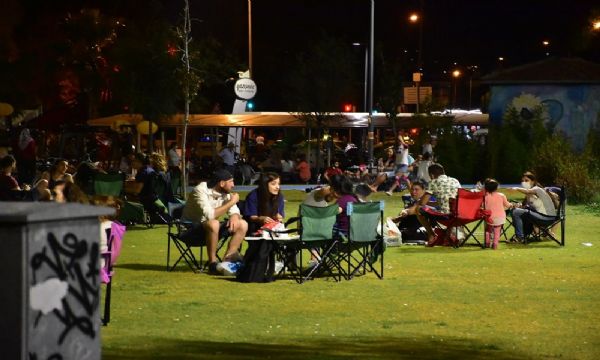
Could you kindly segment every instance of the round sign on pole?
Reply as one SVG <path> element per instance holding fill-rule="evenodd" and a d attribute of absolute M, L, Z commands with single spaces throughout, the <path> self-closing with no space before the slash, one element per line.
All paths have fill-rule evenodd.
<path fill-rule="evenodd" d="M 237 97 L 244 100 L 248 100 L 253 99 L 257 92 L 257 87 L 255 83 L 252 79 L 246 78 L 242 78 L 237 80 L 234 86 L 234 90 Z"/>

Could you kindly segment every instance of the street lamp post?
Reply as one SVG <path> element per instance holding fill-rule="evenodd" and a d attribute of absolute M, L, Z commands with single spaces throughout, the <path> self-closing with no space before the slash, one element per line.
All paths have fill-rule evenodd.
<path fill-rule="evenodd" d="M 369 170 L 371 171 L 374 165 L 374 123 L 372 118 L 373 110 L 373 85 L 374 63 L 374 17 L 375 5 L 374 0 L 370 0 L 370 29 L 369 52 L 369 74 L 368 89 L 369 87 L 368 95 L 368 125 L 369 123 L 368 132 L 368 139 L 369 161 Z"/>
<path fill-rule="evenodd" d="M 454 83 L 453 100 L 453 108 L 456 108 L 457 88 L 457 86 L 458 80 L 461 75 L 461 74 L 460 70 L 457 69 L 452 72 L 452 75 L 454 79 Z"/>
<path fill-rule="evenodd" d="M 364 67 L 363 88 L 363 104 L 362 108 L 363 112 L 367 112 L 367 100 L 368 88 L 367 90 L 368 84 L 367 86 L 368 80 L 368 54 L 369 54 L 367 46 L 364 46 Z M 360 42 L 356 42 L 351 45 L 356 46 L 361 46 L 364 44 L 358 43 Z"/>
<path fill-rule="evenodd" d="M 253 72 L 253 64 L 252 57 L 253 59 L 252 48 L 252 17 L 251 13 L 252 9 L 252 4 L 251 0 L 248 0 L 248 54 L 249 70 L 249 74 L 250 78 L 252 78 Z"/>

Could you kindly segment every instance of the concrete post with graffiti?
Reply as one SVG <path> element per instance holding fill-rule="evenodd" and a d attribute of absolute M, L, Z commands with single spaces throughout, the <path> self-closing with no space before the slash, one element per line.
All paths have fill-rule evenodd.
<path fill-rule="evenodd" d="M 113 214 L 115 209 L 76 204 L 0 202 L 0 273 L 3 277 L 0 286 L 0 346 L 6 359 L 58 360 L 63 359 L 101 359 L 100 332 L 101 325 L 99 307 L 101 290 L 99 273 L 100 261 L 100 230 L 98 216 Z"/>

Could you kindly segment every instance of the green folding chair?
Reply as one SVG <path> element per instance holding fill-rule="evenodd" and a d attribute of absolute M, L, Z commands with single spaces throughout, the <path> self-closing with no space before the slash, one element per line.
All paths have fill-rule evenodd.
<path fill-rule="evenodd" d="M 338 205 L 334 204 L 326 207 L 316 207 L 300 204 L 299 228 L 285 231 L 288 233 L 299 232 L 299 238 L 295 239 L 281 239 L 274 235 L 273 239 L 277 245 L 276 250 L 278 256 L 282 259 L 292 278 L 300 283 L 313 278 L 319 274 L 324 274 L 327 272 L 338 282 L 341 278 L 341 274 L 332 267 L 334 263 L 331 258 L 332 253 L 335 248 L 336 241 L 333 237 L 333 227 L 336 221 L 336 216 L 338 212 Z M 315 266 L 305 271 L 303 268 L 303 252 L 306 250 L 310 251 L 313 250 L 317 252 L 320 258 Z"/>
<path fill-rule="evenodd" d="M 378 228 L 383 228 L 383 219 L 384 201 L 379 202 L 357 203 L 348 203 L 347 212 L 350 220 L 349 225 L 349 232 L 347 236 L 343 238 L 338 247 L 339 252 L 335 259 L 343 270 L 345 279 L 349 280 L 360 273 L 365 274 L 368 272 L 373 272 L 381 279 L 383 278 L 384 254 L 385 247 L 383 237 L 378 231 Z M 379 267 L 375 265 L 379 262 Z"/>
<path fill-rule="evenodd" d="M 94 195 L 122 197 L 125 177 L 123 173 L 98 173 L 94 175 L 93 181 Z"/>

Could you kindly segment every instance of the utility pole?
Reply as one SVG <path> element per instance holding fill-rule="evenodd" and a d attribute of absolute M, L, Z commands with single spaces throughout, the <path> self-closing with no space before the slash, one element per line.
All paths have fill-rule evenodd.
<path fill-rule="evenodd" d="M 370 29 L 369 52 L 369 81 L 368 112 L 368 143 L 369 165 L 369 172 L 371 171 L 374 165 L 374 124 L 372 116 L 373 114 L 373 85 L 374 63 L 374 18 L 375 4 L 374 0 L 370 0 Z"/>
<path fill-rule="evenodd" d="M 253 71 L 253 63 L 252 42 L 252 1 L 248 0 L 248 55 L 249 71 L 250 79 L 252 79 Z"/>

